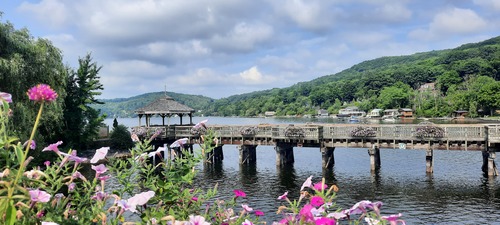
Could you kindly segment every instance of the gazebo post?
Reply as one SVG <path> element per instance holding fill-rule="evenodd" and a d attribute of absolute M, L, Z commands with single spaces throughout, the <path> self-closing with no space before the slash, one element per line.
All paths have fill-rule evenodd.
<path fill-rule="evenodd" d="M 139 126 L 141 126 L 141 119 L 143 114 L 139 114 L 138 116 L 139 120 Z"/>
<path fill-rule="evenodd" d="M 165 126 L 165 114 L 160 114 L 160 115 L 162 118 L 162 125 Z"/>
<path fill-rule="evenodd" d="M 180 118 L 180 125 L 182 125 L 182 120 L 183 114 L 178 114 Z"/>

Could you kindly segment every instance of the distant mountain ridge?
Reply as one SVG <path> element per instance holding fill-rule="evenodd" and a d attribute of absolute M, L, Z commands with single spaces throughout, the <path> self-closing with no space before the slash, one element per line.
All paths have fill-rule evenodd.
<path fill-rule="evenodd" d="M 319 108 L 328 109 L 329 113 L 334 113 L 342 106 L 346 104 L 354 104 L 366 110 L 386 104 L 382 100 L 381 91 L 397 84 L 395 88 L 400 88 L 405 85 L 414 90 L 424 83 L 437 82 L 437 86 L 443 98 L 448 94 L 447 89 L 452 90 L 471 77 L 478 76 L 487 76 L 496 80 L 500 80 L 500 37 L 495 37 L 481 42 L 465 44 L 453 49 L 438 50 L 403 56 L 388 56 L 362 62 L 338 73 L 320 77 L 307 82 L 301 82 L 286 88 L 277 88 L 236 95 L 216 100 L 211 98 L 199 95 L 190 95 L 168 92 L 167 94 L 182 103 L 200 111 L 205 115 L 224 116 L 258 116 L 267 111 L 275 111 L 277 115 L 294 115 L 315 114 Z M 134 110 L 145 105 L 161 96 L 165 92 L 154 92 L 128 98 L 102 100 L 107 104 L 95 107 L 111 117 L 117 115 L 121 117 L 132 116 Z M 413 100 L 399 103 L 411 108 L 420 109 L 424 112 L 427 106 L 415 106 Z M 460 106 L 450 106 L 445 113 Z"/>
<path fill-rule="evenodd" d="M 101 114 L 107 114 L 108 118 L 125 117 L 135 117 L 134 111 L 137 109 L 142 107 L 161 97 L 165 96 L 165 94 L 171 97 L 176 101 L 183 104 L 188 106 L 196 110 L 205 108 L 209 107 L 207 106 L 214 101 L 214 99 L 207 97 L 199 95 L 193 95 L 183 94 L 171 92 L 154 92 L 150 93 L 146 93 L 128 98 L 102 99 L 99 100 L 105 103 L 103 104 L 95 104 L 91 107 L 101 110 Z"/>

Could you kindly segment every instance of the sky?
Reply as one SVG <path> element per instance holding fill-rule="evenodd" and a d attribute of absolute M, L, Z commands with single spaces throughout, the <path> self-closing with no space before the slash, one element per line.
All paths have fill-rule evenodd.
<path fill-rule="evenodd" d="M 9 21 L 18 29 L 27 28 L 34 38 L 47 38 L 62 51 L 65 64 L 77 69 L 79 59 L 91 52 L 94 62 L 103 67 L 99 74 L 104 88 L 100 99 L 126 98 L 146 93 L 163 91 L 206 96 L 217 99 L 255 91 L 286 87 L 323 76 L 337 73 L 363 61 L 385 56 L 396 56 L 457 47 L 463 44 L 482 41 L 500 35 L 500 0 L 162 0 L 30 0 L 26 1 L 4 0 L 0 2 L 1 22 Z"/>

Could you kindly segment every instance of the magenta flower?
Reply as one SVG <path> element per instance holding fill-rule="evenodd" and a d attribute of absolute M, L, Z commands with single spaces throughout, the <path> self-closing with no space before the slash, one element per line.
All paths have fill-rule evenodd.
<path fill-rule="evenodd" d="M 254 212 L 256 216 L 264 216 L 264 212 L 263 212 L 259 210 L 255 210 Z"/>
<path fill-rule="evenodd" d="M 313 196 L 310 200 L 310 204 L 315 207 L 318 207 L 324 204 L 324 201 L 322 197 L 318 196 Z"/>
<path fill-rule="evenodd" d="M 50 102 L 55 101 L 58 96 L 57 94 L 49 85 L 45 84 L 38 84 L 28 90 L 27 94 L 30 100 L 37 102 L 46 102 L 44 101 Z"/>
<path fill-rule="evenodd" d="M 48 202 L 50 200 L 51 196 L 51 195 L 44 191 L 41 191 L 37 189 L 29 191 L 30 196 L 31 200 L 31 201 L 36 202 Z"/>
<path fill-rule="evenodd" d="M 287 199 L 287 197 L 288 191 L 286 192 L 282 195 L 277 198 L 278 200 L 282 200 Z"/>
<path fill-rule="evenodd" d="M 236 197 L 246 197 L 245 191 L 244 193 L 242 190 L 234 189 L 236 190 L 233 190 L 234 193 Z"/>
<path fill-rule="evenodd" d="M 198 201 L 198 198 L 193 196 L 191 199 L 193 201 Z"/>
<path fill-rule="evenodd" d="M 2 100 L 8 103 L 12 103 L 12 95 L 8 93 L 2 92 L 0 92 L 0 100 Z"/>
<path fill-rule="evenodd" d="M 197 216 L 190 215 L 189 218 L 189 224 L 194 225 L 210 225 L 210 223 L 206 222 L 204 217 L 202 216 L 197 215 Z"/>
<path fill-rule="evenodd" d="M 47 160 L 47 161 L 44 162 L 44 165 L 47 167 L 49 167 L 51 163 L 51 162 Z"/>
<path fill-rule="evenodd" d="M 303 184 L 300 190 L 302 191 L 305 187 L 311 187 L 312 185 L 312 177 L 314 176 L 310 176 L 310 177 L 306 179 L 306 180 Z"/>
<path fill-rule="evenodd" d="M 335 225 L 336 223 L 335 219 L 331 218 L 323 217 L 320 218 L 315 220 L 315 224 L 318 225 Z"/>
<path fill-rule="evenodd" d="M 34 150 L 36 148 L 36 144 L 34 140 L 31 140 L 30 145 L 30 149 Z M 28 141 L 27 141 L 22 145 L 25 146 L 28 144 Z"/>
<path fill-rule="evenodd" d="M 299 213 L 302 218 L 307 222 L 313 221 L 313 215 L 311 211 L 314 207 L 310 204 L 307 204 L 303 206 Z"/>
<path fill-rule="evenodd" d="M 321 182 L 317 182 L 319 183 L 314 184 L 313 189 L 317 191 L 322 191 L 326 189 L 327 188 L 329 187 L 325 184 Z"/>
<path fill-rule="evenodd" d="M 45 151 L 52 151 L 60 155 L 61 154 L 58 148 L 58 146 L 62 144 L 63 142 L 61 141 L 56 142 L 58 143 L 51 144 L 47 147 L 42 150 L 42 152 Z"/>
<path fill-rule="evenodd" d="M 101 148 L 96 150 L 96 152 L 90 161 L 92 164 L 96 163 L 100 160 L 105 158 L 107 154 L 109 149 L 111 149 L 108 147 L 103 147 Z"/>

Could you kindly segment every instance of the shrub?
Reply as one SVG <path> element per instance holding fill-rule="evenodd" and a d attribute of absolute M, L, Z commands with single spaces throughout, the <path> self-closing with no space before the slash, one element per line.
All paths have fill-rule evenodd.
<path fill-rule="evenodd" d="M 119 124 L 113 129 L 110 135 L 111 143 L 111 148 L 119 150 L 126 150 L 131 148 L 135 145 L 134 144 L 130 137 L 131 137 L 131 133 L 129 132 L 127 127 L 125 125 Z"/>

